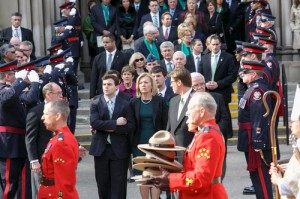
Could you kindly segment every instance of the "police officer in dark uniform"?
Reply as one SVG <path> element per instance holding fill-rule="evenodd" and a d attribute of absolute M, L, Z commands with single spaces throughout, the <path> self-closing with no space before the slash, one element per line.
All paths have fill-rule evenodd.
<path fill-rule="evenodd" d="M 62 19 L 66 19 L 67 20 L 67 24 L 73 27 L 69 33 L 68 35 L 67 33 L 66 41 L 63 42 L 63 49 L 65 50 L 69 48 L 71 49 L 73 60 L 74 58 L 74 71 L 77 76 L 78 65 L 79 63 L 80 53 L 81 47 L 83 43 L 83 35 L 81 29 L 81 19 L 79 13 L 76 8 L 76 4 L 72 2 L 68 2 L 58 7 L 61 9 L 62 15 Z"/>
<path fill-rule="evenodd" d="M 244 70 L 242 76 L 243 81 L 249 86 L 244 95 L 240 100 L 239 103 L 238 126 L 239 124 L 238 139 L 238 150 L 245 153 L 247 164 L 247 169 L 250 173 L 251 180 L 255 189 L 256 197 L 259 198 L 269 199 L 273 198 L 272 193 L 272 187 L 269 174 L 268 173 L 271 160 L 271 147 L 269 134 L 270 122 L 270 116 L 266 117 L 262 117 L 266 110 L 265 110 L 262 99 L 265 92 L 270 90 L 263 80 L 263 70 L 266 65 L 253 61 L 243 61 L 242 62 Z M 267 102 L 270 108 L 270 98 L 267 98 Z"/>
<path fill-rule="evenodd" d="M 32 103 L 36 98 L 38 91 L 39 84 L 36 80 L 36 75 L 32 75 L 33 72 L 29 73 L 28 71 L 23 70 L 16 73 L 12 70 L 16 70 L 17 66 L 17 61 L 12 61 L 14 62 L 7 63 L 0 66 L 0 186 L 0 198 L 7 199 L 14 198 L 16 194 L 18 187 L 23 189 L 20 183 L 25 183 L 25 173 L 22 171 L 24 167 L 27 156 L 25 144 L 25 139 L 26 103 Z M 25 193 L 27 198 L 31 198 L 30 190 L 20 190 Z M 22 91 L 29 86 L 30 84 L 31 86 L 27 92 Z M 22 182 L 18 181 L 21 176 Z"/>
<path fill-rule="evenodd" d="M 251 10 L 248 12 L 248 19 L 246 19 L 246 31 L 245 29 L 246 36 L 245 41 L 250 42 L 252 38 L 252 36 L 255 32 L 257 26 L 258 27 L 260 22 L 262 13 L 270 13 L 270 10 L 265 8 L 268 4 L 266 0 L 252 0 L 250 6 L 251 6 Z"/>
<path fill-rule="evenodd" d="M 235 53 L 236 62 L 238 69 L 238 74 L 242 71 L 242 70 L 240 63 L 242 58 L 242 54 L 243 50 L 242 45 L 243 42 L 241 41 L 237 41 L 237 40 L 235 41 L 236 45 L 236 50 L 234 51 Z M 238 91 L 238 99 L 239 101 L 241 97 L 242 98 L 244 94 L 247 89 L 247 85 L 244 83 L 243 83 L 242 79 L 238 76 L 238 83 L 237 87 Z"/>
<path fill-rule="evenodd" d="M 78 98 L 77 79 L 74 70 L 73 58 L 71 57 L 70 50 L 67 50 L 57 55 L 50 57 L 50 62 L 55 65 L 55 66 L 51 74 L 51 81 L 56 83 L 61 86 L 61 87 L 63 91 L 63 96 L 68 100 L 70 109 L 70 115 L 68 120 L 68 124 L 70 129 L 73 134 L 75 133 L 76 123 L 76 119 L 78 104 Z"/>

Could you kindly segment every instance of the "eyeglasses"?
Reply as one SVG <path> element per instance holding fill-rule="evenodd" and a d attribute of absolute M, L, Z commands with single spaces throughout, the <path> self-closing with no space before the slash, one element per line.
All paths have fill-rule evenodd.
<path fill-rule="evenodd" d="M 16 52 L 14 51 L 7 51 L 14 54 Z"/>
<path fill-rule="evenodd" d="M 62 95 L 64 93 L 61 91 L 57 91 L 59 92 L 54 93 L 56 92 L 50 92 L 50 93 L 58 95 Z"/>
<path fill-rule="evenodd" d="M 175 82 L 177 82 L 177 80 L 171 80 L 170 83 L 171 84 Z"/>
<path fill-rule="evenodd" d="M 200 87 L 205 86 L 205 83 L 199 83 L 192 86 L 193 87 Z"/>
<path fill-rule="evenodd" d="M 136 59 L 135 62 L 144 61 L 144 58 L 138 58 L 140 59 Z"/>
<path fill-rule="evenodd" d="M 21 49 L 19 50 L 26 51 L 30 51 L 32 49 Z"/>

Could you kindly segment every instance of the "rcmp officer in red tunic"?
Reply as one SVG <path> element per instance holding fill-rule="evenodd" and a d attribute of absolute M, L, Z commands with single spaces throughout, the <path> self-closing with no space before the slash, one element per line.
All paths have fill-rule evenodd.
<path fill-rule="evenodd" d="M 201 92 L 202 93 L 195 93 L 189 103 L 187 112 L 188 118 L 187 122 L 189 131 L 195 133 L 193 140 L 186 150 L 183 158 L 184 170 L 179 173 L 169 173 L 163 169 L 163 175 L 158 177 L 154 177 L 154 184 L 162 189 L 169 189 L 173 192 L 179 192 L 179 199 L 186 199 L 202 198 L 209 199 L 227 199 L 228 197 L 225 189 L 221 182 L 222 168 L 225 152 L 225 144 L 224 139 L 214 118 L 217 106 L 215 101 L 210 94 Z"/>
<path fill-rule="evenodd" d="M 241 76 L 243 80 L 248 86 L 248 88 L 239 102 L 238 123 L 239 127 L 238 134 L 238 150 L 245 153 L 247 164 L 247 169 L 250 173 L 250 177 L 254 187 L 257 199 L 269 199 L 273 198 L 272 193 L 272 187 L 269 174 L 268 173 L 269 167 L 271 160 L 271 155 L 269 131 L 270 125 L 270 117 L 263 118 L 265 110 L 262 99 L 265 92 L 269 90 L 268 86 L 264 82 L 262 78 L 265 65 L 259 62 L 249 61 L 242 61 L 244 72 Z M 268 104 L 270 108 L 270 98 L 267 98 Z"/>
<path fill-rule="evenodd" d="M 44 153 L 42 156 L 42 169 L 41 184 L 38 195 L 39 199 L 43 198 L 74 199 L 78 199 L 79 197 L 75 186 L 76 184 L 76 171 L 78 159 L 78 143 L 76 139 L 69 129 L 67 125 L 67 121 L 70 110 L 67 102 L 61 99 L 57 99 L 50 102 L 45 105 L 44 112 L 42 119 L 45 125 L 48 130 L 53 131 L 54 135 L 52 139 L 48 143 Z"/>

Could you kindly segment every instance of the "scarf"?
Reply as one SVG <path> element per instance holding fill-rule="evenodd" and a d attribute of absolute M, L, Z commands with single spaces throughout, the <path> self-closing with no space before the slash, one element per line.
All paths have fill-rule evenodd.
<path fill-rule="evenodd" d="M 168 9 L 168 8 L 164 2 L 163 5 L 164 6 L 159 6 L 159 12 L 161 12 Z"/>
<path fill-rule="evenodd" d="M 186 1 L 182 0 L 178 0 L 178 1 L 180 4 L 183 10 L 185 9 L 186 5 Z"/>
<path fill-rule="evenodd" d="M 152 54 L 159 60 L 160 60 L 160 56 L 157 48 L 154 42 L 151 44 L 153 45 L 149 44 L 149 43 L 146 39 L 145 37 L 144 42 L 147 48 L 150 53 L 151 54 Z"/>
<path fill-rule="evenodd" d="M 109 5 L 107 5 L 107 6 L 102 3 L 101 2 L 101 6 L 102 8 L 104 13 L 104 17 L 106 26 L 108 25 L 110 20 L 109 17 Z"/>
<path fill-rule="evenodd" d="M 191 54 L 191 48 L 186 46 L 182 41 L 181 46 L 181 51 L 187 56 Z"/>

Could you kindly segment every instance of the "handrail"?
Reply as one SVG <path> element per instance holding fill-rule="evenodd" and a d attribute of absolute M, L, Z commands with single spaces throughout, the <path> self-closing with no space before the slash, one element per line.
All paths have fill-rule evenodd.
<path fill-rule="evenodd" d="M 283 118 L 283 122 L 286 128 L 285 130 L 286 134 L 286 144 L 289 145 L 289 139 L 288 116 L 288 96 L 287 79 L 286 75 L 285 66 L 284 64 L 281 65 L 282 77 L 282 82 L 283 98 L 284 112 Z"/>

